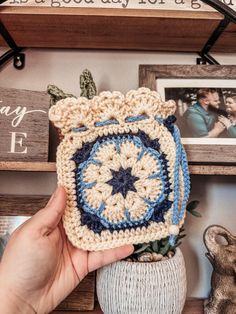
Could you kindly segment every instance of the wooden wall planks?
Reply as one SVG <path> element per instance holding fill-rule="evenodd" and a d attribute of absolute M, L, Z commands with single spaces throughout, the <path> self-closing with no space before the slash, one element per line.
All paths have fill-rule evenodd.
<path fill-rule="evenodd" d="M 57 309 L 61 311 L 63 310 L 70 311 L 91 311 L 94 309 L 95 289 L 95 272 L 91 273 L 89 273 L 74 291 L 59 305 Z"/>
<path fill-rule="evenodd" d="M 0 216 L 17 216 L 15 215 L 24 216 L 30 216 L 34 215 L 37 211 L 45 206 L 50 197 L 51 196 L 26 196 L 6 195 L 0 195 Z"/>

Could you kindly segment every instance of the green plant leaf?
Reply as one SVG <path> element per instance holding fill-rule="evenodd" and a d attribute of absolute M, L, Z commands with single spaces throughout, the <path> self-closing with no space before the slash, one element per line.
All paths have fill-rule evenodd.
<path fill-rule="evenodd" d="M 168 241 L 165 246 L 160 249 L 159 253 L 163 255 L 164 256 L 167 254 L 171 247 L 171 246 Z"/>
<path fill-rule="evenodd" d="M 138 254 L 145 251 L 149 246 L 150 248 L 150 244 L 148 243 L 143 244 L 139 249 L 138 249 L 133 252 L 133 254 Z"/>
<path fill-rule="evenodd" d="M 186 238 L 186 234 L 179 234 L 177 238 L 177 241 L 184 238 L 185 236 Z"/>
<path fill-rule="evenodd" d="M 169 237 L 165 238 L 160 240 L 160 244 L 161 246 L 165 246 L 169 241 Z"/>
<path fill-rule="evenodd" d="M 198 200 L 194 200 L 194 201 L 189 202 L 186 208 L 186 210 L 190 212 L 198 207 L 198 206 L 200 202 Z"/>
<path fill-rule="evenodd" d="M 157 253 L 158 253 L 159 247 L 159 241 L 157 240 L 153 242 L 152 242 L 151 246 L 153 251 Z"/>
<path fill-rule="evenodd" d="M 85 97 L 89 99 L 92 99 L 97 93 L 97 91 L 95 83 L 93 79 L 93 77 L 91 73 L 88 69 L 85 69 L 80 76 L 80 84 L 81 92 L 80 96 Z"/>
<path fill-rule="evenodd" d="M 203 216 L 197 211 L 193 210 L 190 212 L 193 216 L 200 218 Z"/>
<path fill-rule="evenodd" d="M 175 248 L 181 245 L 182 243 L 180 240 L 179 243 L 178 241 L 174 247 Z"/>
<path fill-rule="evenodd" d="M 171 246 L 170 250 L 173 251 L 179 246 L 183 243 L 182 242 L 177 240 L 176 244 L 173 246 Z"/>
<path fill-rule="evenodd" d="M 134 246 L 135 250 L 136 250 L 142 247 L 143 244 L 135 244 Z"/>

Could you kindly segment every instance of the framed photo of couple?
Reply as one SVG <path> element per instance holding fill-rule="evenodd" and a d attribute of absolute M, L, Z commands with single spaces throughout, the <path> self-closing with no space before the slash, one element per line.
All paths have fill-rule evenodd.
<path fill-rule="evenodd" d="M 160 93 L 164 102 L 172 98 L 176 103 L 176 123 L 180 130 L 183 143 L 187 153 L 189 162 L 193 164 L 236 164 L 236 66 L 230 65 L 225 66 L 217 65 L 139 65 L 139 85 L 155 90 Z"/>

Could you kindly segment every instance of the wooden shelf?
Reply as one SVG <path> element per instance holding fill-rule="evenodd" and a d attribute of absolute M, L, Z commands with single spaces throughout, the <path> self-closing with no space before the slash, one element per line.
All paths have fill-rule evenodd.
<path fill-rule="evenodd" d="M 12 162 L 0 161 L 0 171 L 14 171 L 33 172 L 55 172 L 56 170 L 56 164 L 53 162 Z"/>
<path fill-rule="evenodd" d="M 189 168 L 191 174 L 194 175 L 231 175 L 235 176 L 236 174 L 236 166 L 217 165 L 190 165 Z"/>
<path fill-rule="evenodd" d="M 32 172 L 55 172 L 56 170 L 56 164 L 53 162 L 12 162 L 0 161 L 0 171 L 9 171 Z M 236 175 L 236 165 L 234 166 L 220 165 L 189 165 L 190 174 L 195 175 Z"/>
<path fill-rule="evenodd" d="M 186 302 L 184 309 L 182 314 L 203 314 L 203 300 L 199 299 L 188 299 Z M 66 312 L 56 311 L 52 312 L 52 314 L 103 314 L 98 304 L 96 304 L 95 309 L 92 311 L 80 312 L 76 312 L 64 311 Z"/>
<path fill-rule="evenodd" d="M 19 47 L 68 48 L 109 49 L 116 49 L 190 52 L 197 52 L 201 50 L 216 27 L 223 18 L 222 14 L 215 12 L 169 11 L 161 10 L 105 9 L 70 8 L 24 7 L 0 7 L 0 16 L 1 20 Z M 213 49 L 218 52 L 236 52 L 236 25 L 230 24 Z M 1 38 L 0 45 L 6 45 Z"/>

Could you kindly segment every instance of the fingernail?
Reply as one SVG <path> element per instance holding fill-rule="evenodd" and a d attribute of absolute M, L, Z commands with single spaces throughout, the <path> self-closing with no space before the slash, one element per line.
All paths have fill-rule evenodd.
<path fill-rule="evenodd" d="M 51 196 L 46 206 L 49 206 L 53 200 L 57 195 L 58 193 L 59 187 L 57 187 L 53 194 Z"/>
<path fill-rule="evenodd" d="M 60 186 L 58 186 L 54 193 L 54 197 L 55 197 L 59 194 Z"/>
<path fill-rule="evenodd" d="M 54 197 L 55 191 L 51 196 L 48 202 L 47 203 L 46 207 L 49 206 L 52 201 Z"/>

